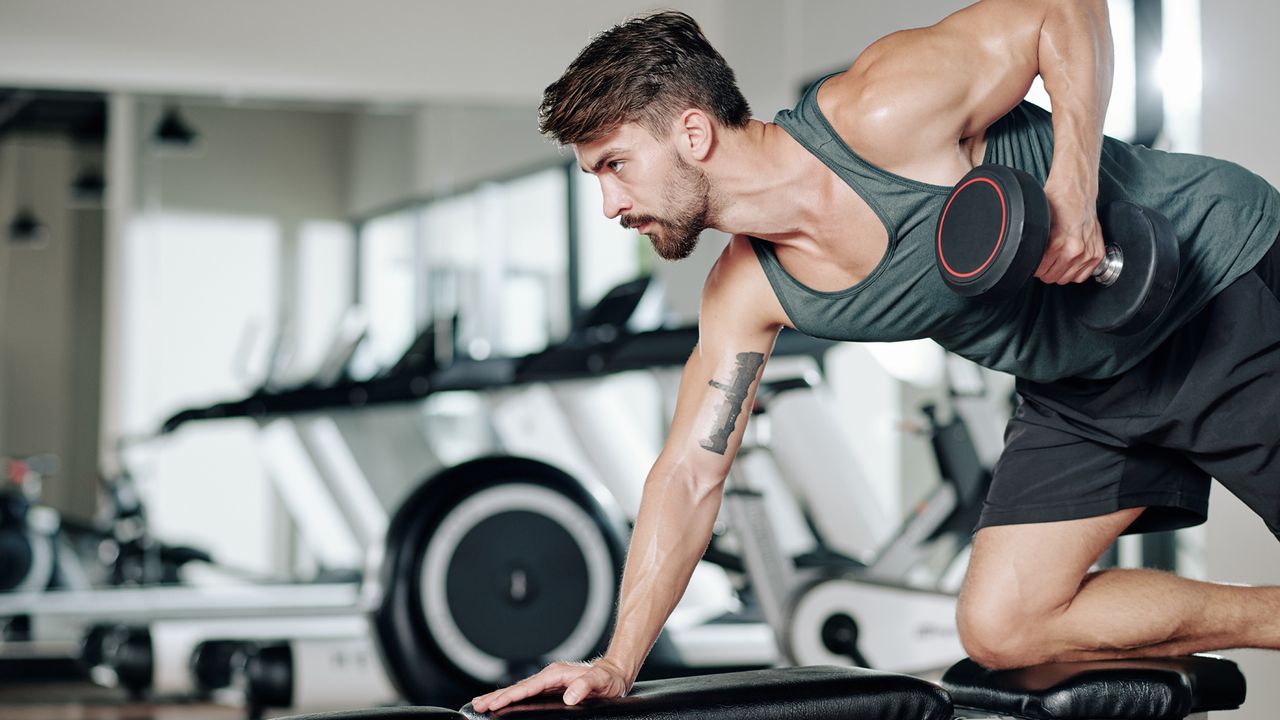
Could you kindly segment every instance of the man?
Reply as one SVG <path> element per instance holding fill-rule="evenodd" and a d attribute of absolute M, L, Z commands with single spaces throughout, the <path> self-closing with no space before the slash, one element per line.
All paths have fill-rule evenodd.
<path fill-rule="evenodd" d="M 1280 648 L 1280 589 L 1212 585 L 1145 570 L 1088 571 L 1100 554 L 1123 532 L 1182 527 L 1204 521 L 1210 475 L 1219 479 L 1280 533 L 1280 248 L 1270 251 L 1280 229 L 1280 194 L 1256 176 L 1221 160 L 1146 150 L 1101 137 L 1111 80 L 1111 42 L 1104 0 L 983 0 L 929 27 L 894 33 L 870 45 L 847 71 L 825 79 L 771 124 L 752 120 L 730 70 L 687 15 L 666 12 L 625 23 L 595 38 L 543 97 L 542 130 L 573 149 L 583 169 L 599 177 L 606 215 L 649 236 L 661 257 L 685 258 L 706 226 L 733 234 L 703 289 L 699 342 L 685 368 L 670 436 L 646 483 L 624 574 L 615 631 L 606 654 L 589 664 L 554 663 L 528 680 L 475 699 L 481 712 L 552 689 L 564 689 L 564 702 L 625 695 L 708 542 L 727 473 L 749 414 L 721 411 L 730 396 L 749 406 L 776 334 L 783 325 L 835 339 L 885 341 L 927 336 L 982 365 L 1016 374 L 1022 402 L 1011 423 L 978 531 L 958 610 L 960 637 L 974 660 L 996 669 L 1051 661 L 1179 654 L 1231 647 Z M 962 299 L 946 290 L 934 267 L 932 230 L 949 185 L 984 161 L 1020 167 L 1042 181 L 1054 216 L 1049 249 L 1028 288 L 1002 305 Z M 1183 264 L 1175 297 L 1154 327 L 1130 338 L 1090 332 L 1072 317 L 1068 293 L 1054 286 L 1085 281 L 1104 254 L 1095 203 L 1124 198 L 1155 209 L 1170 218 L 1179 237 Z M 1053 101 L 1053 116 L 1021 101 L 1037 73 Z"/>

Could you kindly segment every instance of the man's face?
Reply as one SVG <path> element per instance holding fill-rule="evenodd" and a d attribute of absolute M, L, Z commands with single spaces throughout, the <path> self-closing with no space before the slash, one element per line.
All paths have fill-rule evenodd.
<path fill-rule="evenodd" d="M 619 217 L 622 225 L 648 235 L 657 255 L 668 260 L 681 260 L 693 253 L 699 234 L 712 223 L 711 186 L 704 172 L 681 159 L 671 141 L 661 141 L 639 125 L 626 124 L 599 140 L 574 146 L 574 152 L 583 170 L 596 176 L 601 183 L 604 215 L 609 218 Z"/>

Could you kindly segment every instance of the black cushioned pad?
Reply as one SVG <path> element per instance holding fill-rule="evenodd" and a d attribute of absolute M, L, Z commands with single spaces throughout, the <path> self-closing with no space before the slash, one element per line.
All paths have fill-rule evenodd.
<path fill-rule="evenodd" d="M 628 697 L 610 700 L 589 700 L 571 708 L 561 704 L 559 695 L 545 695 L 487 714 L 474 713 L 469 705 L 461 710 L 468 719 L 507 718 L 514 720 L 593 720 L 598 719 L 709 720 L 952 720 L 952 707 L 949 698 L 938 686 L 909 676 L 845 667 L 818 666 L 812 667 L 760 670 L 636 683 Z"/>
<path fill-rule="evenodd" d="M 321 713 L 291 716 L 279 720 L 463 720 L 464 716 L 456 711 L 432 707 L 388 707 L 384 708 L 338 712 Z"/>
<path fill-rule="evenodd" d="M 990 671 L 967 659 L 948 669 L 941 684 L 950 693 L 956 706 L 1039 720 L 1089 719 L 1094 720 L 1173 720 L 1195 712 L 1236 709 L 1245 701 L 1245 679 L 1234 662 L 1210 656 L 1190 656 L 1174 658 L 1054 663 L 1007 671 Z"/>

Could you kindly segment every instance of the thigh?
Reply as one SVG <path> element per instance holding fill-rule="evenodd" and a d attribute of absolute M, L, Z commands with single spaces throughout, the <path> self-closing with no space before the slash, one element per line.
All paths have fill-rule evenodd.
<path fill-rule="evenodd" d="M 1280 267 L 1262 273 L 1263 266 L 1242 277 L 1214 300 L 1200 353 L 1188 382 L 1170 406 L 1160 440 L 1183 451 L 1189 461 L 1217 479 L 1262 518 L 1273 533 L 1280 535 Z M 1263 262 L 1273 260 L 1274 250 Z"/>
<path fill-rule="evenodd" d="M 975 536 L 969 565 L 961 595 L 962 614 L 965 607 L 1016 608 L 1017 612 L 1035 616 L 1063 606 L 1074 597 L 1083 579 L 1100 555 L 1143 513 L 1143 508 L 1129 508 L 1104 515 L 1081 519 L 1052 522 L 992 526 L 981 529 Z"/>
<path fill-rule="evenodd" d="M 1129 421 L 1123 418 L 1108 420 L 1088 417 L 1040 395 L 1028 394 L 1007 426 L 1005 448 L 996 467 L 979 523 L 979 528 L 1094 518 L 1130 508 L 1149 508 L 1132 526 L 1121 530 L 1131 532 L 1174 529 L 1202 523 L 1207 509 L 1209 477 L 1179 453 L 1144 444 L 1132 445 L 1122 432 Z M 1122 385 L 1113 392 L 1124 395 Z"/>

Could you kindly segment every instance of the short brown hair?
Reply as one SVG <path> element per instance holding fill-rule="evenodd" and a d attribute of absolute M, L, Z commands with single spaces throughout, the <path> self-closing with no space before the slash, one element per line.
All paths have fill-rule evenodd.
<path fill-rule="evenodd" d="M 736 84 L 734 73 L 708 41 L 695 20 L 683 12 L 667 11 L 628 20 L 594 37 L 569 66 L 561 78 L 546 88 L 539 111 L 539 131 L 564 145 L 595 141 L 625 123 L 636 122 L 659 136 L 678 113 L 690 107 L 707 111 L 722 125 L 741 128 L 749 122 L 751 109 Z"/>

